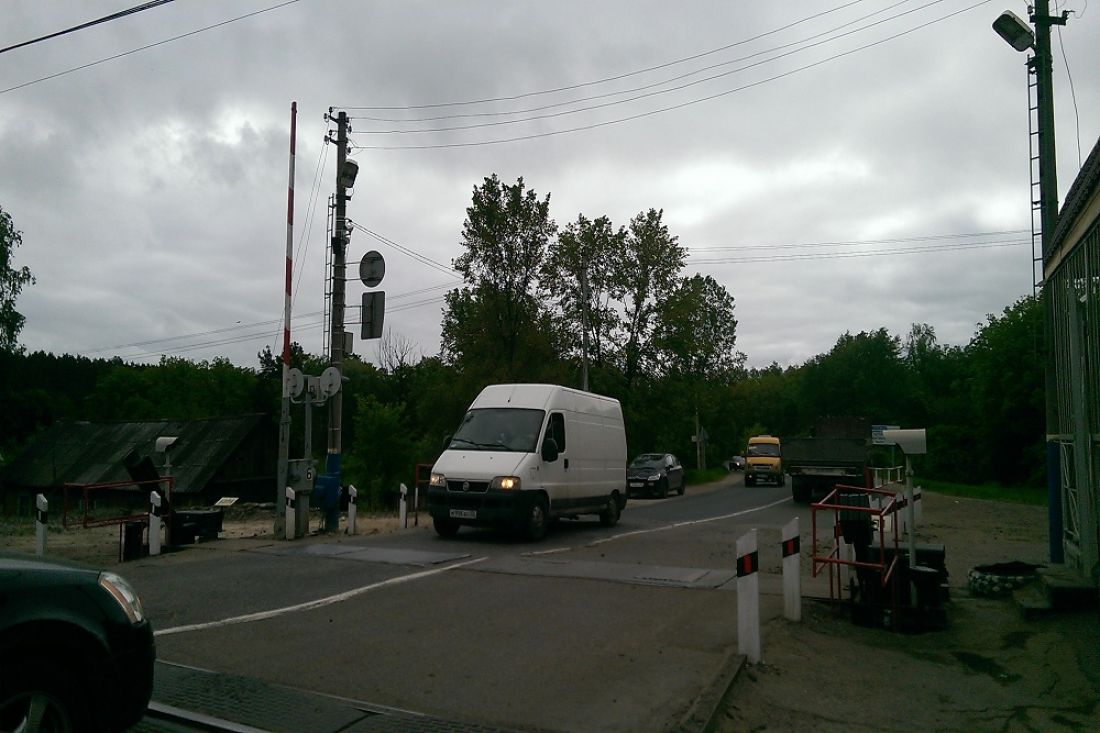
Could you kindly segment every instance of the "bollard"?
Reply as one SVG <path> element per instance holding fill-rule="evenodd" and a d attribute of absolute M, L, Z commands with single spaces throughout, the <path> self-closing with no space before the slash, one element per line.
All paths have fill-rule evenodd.
<path fill-rule="evenodd" d="M 357 497 L 357 490 L 354 486 L 349 484 L 348 493 L 349 491 L 349 500 L 347 514 L 348 520 L 346 532 L 349 535 L 356 535 L 356 523 L 357 507 L 356 503 Z"/>
<path fill-rule="evenodd" d="M 759 663 L 761 659 L 761 647 L 759 597 L 759 581 L 758 570 L 759 566 L 757 533 L 754 529 L 736 541 L 737 565 L 738 644 L 739 653 L 745 656 L 750 663 Z"/>
<path fill-rule="evenodd" d="M 408 490 L 405 484 L 401 483 L 400 488 L 399 517 L 399 525 L 402 528 L 407 528 L 407 494 Z"/>
<path fill-rule="evenodd" d="M 155 491 L 150 491 L 150 498 L 149 525 L 149 552 L 150 556 L 159 555 L 161 550 L 161 509 L 162 501 L 160 495 Z"/>
<path fill-rule="evenodd" d="M 46 549 L 46 531 L 48 519 L 48 502 L 42 493 L 36 496 L 36 554 L 40 556 L 45 555 Z"/>
<path fill-rule="evenodd" d="M 915 526 L 920 526 L 922 519 L 922 488 L 918 486 L 914 488 L 914 504 Z"/>
<path fill-rule="evenodd" d="M 801 621 L 801 575 L 799 518 L 796 516 L 783 527 L 782 534 L 782 555 L 784 602 L 784 614 L 787 619 L 797 622 Z"/>
<path fill-rule="evenodd" d="M 292 540 L 296 538 L 295 505 L 295 490 L 288 486 L 285 490 L 285 540 Z"/>

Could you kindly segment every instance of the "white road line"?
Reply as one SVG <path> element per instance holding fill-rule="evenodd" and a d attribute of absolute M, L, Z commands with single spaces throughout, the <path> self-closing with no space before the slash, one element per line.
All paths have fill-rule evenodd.
<path fill-rule="evenodd" d="M 232 617 L 215 621 L 174 627 L 155 631 L 154 635 L 159 636 L 191 632 L 237 624 L 263 620 L 295 612 L 311 610 L 344 601 L 370 591 L 389 586 L 420 579 L 487 560 L 489 557 L 481 557 L 440 568 L 432 569 L 389 579 L 334 595 L 286 607 Z"/>
<path fill-rule="evenodd" d="M 659 527 L 636 530 L 600 539 L 587 544 L 586 546 L 591 547 L 622 538 L 627 537 L 670 530 L 682 527 L 734 518 L 782 504 L 793 501 L 789 496 L 780 500 L 764 505 L 743 510 L 729 514 L 695 520 L 685 521 Z"/>

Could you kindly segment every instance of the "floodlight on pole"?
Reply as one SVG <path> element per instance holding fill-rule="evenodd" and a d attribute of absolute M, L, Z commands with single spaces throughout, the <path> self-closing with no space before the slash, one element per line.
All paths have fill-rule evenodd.
<path fill-rule="evenodd" d="M 993 29 L 1010 45 L 1017 51 L 1022 52 L 1035 47 L 1035 34 L 1028 24 L 1011 11 L 1004 11 L 992 24 Z"/>

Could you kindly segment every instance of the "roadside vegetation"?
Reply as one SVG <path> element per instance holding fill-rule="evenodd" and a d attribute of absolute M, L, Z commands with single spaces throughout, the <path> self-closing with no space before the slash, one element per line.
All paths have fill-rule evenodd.
<path fill-rule="evenodd" d="M 511 185 L 492 175 L 474 187 L 466 218 L 458 232 L 463 253 L 453 262 L 463 281 L 445 295 L 440 353 L 426 356 L 398 332 L 358 348 L 376 351 L 372 363 L 351 355 L 344 363 L 344 479 L 359 487 L 366 506 L 383 507 L 398 483 L 411 481 L 414 464 L 433 462 L 474 396 L 488 383 L 543 382 L 581 387 L 584 355 L 588 358 L 589 389 L 622 401 L 631 456 L 644 451 L 672 452 L 684 462 L 690 484 L 714 479 L 753 434 L 807 435 L 822 416 L 859 416 L 873 423 L 928 428 L 928 455 L 915 460 L 915 469 L 929 481 L 1009 487 L 1043 485 L 1043 386 L 1040 354 L 1041 313 L 1036 300 L 1025 297 L 979 324 L 967 345 L 941 344 L 928 324 L 913 324 L 907 334 L 892 334 L 885 329 L 839 334 L 833 348 L 798 365 L 746 369 L 746 356 L 738 350 L 734 295 L 708 275 L 686 273 L 687 251 L 664 222 L 662 210 L 650 207 L 618 226 L 605 217 L 580 214 L 561 227 L 550 216 L 550 195 L 540 196 L 521 178 Z M 251 367 L 165 355 L 155 366 L 23 350 L 15 340 L 24 322 L 13 305 L 21 287 L 34 283 L 28 270 L 15 267 L 10 255 L 22 241 L 9 216 L 0 219 L 2 318 L 0 336 L 0 404 L 6 421 L 0 435 L 0 465 L 55 421 L 184 419 L 260 412 L 278 422 L 282 366 L 276 354 L 266 348 Z M 292 366 L 318 376 L 327 363 L 293 343 Z M 313 431 L 318 458 L 323 457 L 327 410 L 315 409 Z M 708 434 L 707 467 L 695 466 L 696 423 Z M 295 410 L 295 436 L 301 436 L 300 410 Z M 1012 493 L 1003 488 L 990 488 L 998 499 Z"/>
<path fill-rule="evenodd" d="M 1006 486 L 999 484 L 989 483 L 978 485 L 954 483 L 945 481 L 919 479 L 915 478 L 915 484 L 926 490 L 947 495 L 970 498 L 1003 501 L 1038 506 L 1047 506 L 1048 500 L 1047 492 L 1045 486 Z"/>

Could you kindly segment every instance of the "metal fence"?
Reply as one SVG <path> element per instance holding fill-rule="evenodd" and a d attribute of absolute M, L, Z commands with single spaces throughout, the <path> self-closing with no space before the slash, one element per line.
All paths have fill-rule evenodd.
<path fill-rule="evenodd" d="M 1046 279 L 1043 295 L 1048 298 L 1048 374 L 1047 425 L 1048 439 L 1058 445 L 1063 521 L 1063 544 L 1066 562 L 1089 576 L 1096 572 L 1100 542 L 1100 491 L 1097 484 L 1100 473 L 1100 220 L 1094 220 L 1086 233 Z"/>

